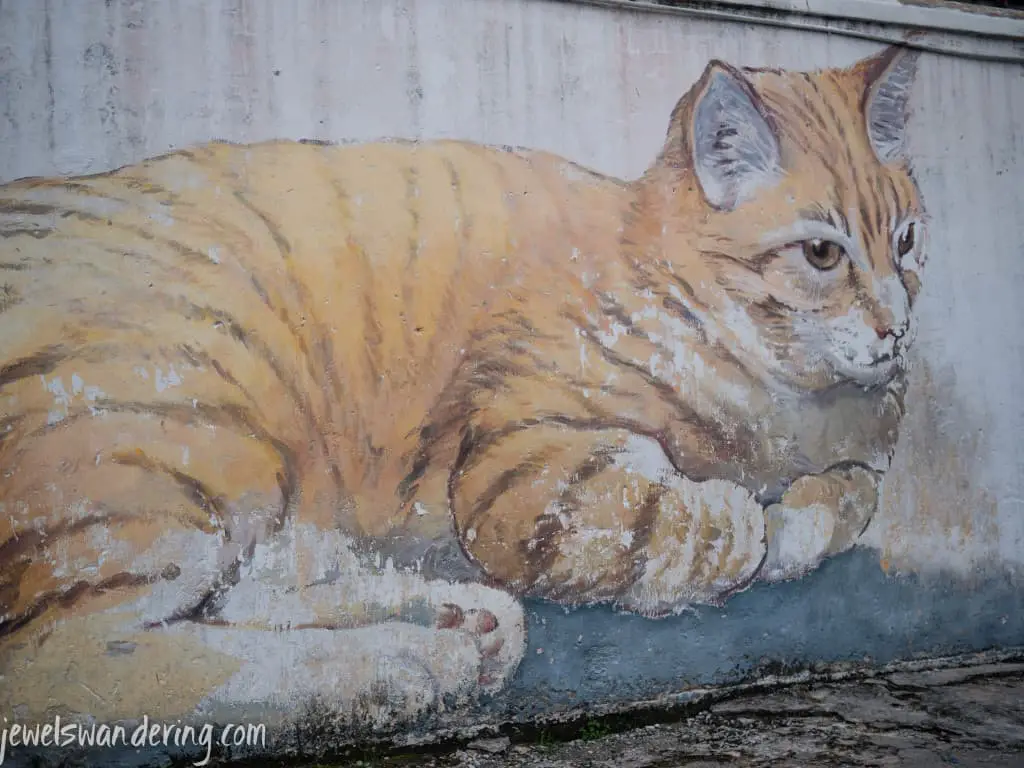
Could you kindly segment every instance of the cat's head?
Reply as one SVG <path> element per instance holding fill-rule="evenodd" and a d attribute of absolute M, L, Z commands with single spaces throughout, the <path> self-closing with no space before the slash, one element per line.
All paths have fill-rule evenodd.
<path fill-rule="evenodd" d="M 660 253 L 691 287 L 693 308 L 742 362 L 759 373 L 803 390 L 817 390 L 850 381 L 867 387 L 886 383 L 902 370 L 913 331 L 912 310 L 919 291 L 925 232 L 924 211 L 904 151 L 909 93 L 916 69 L 916 53 L 894 46 L 849 68 L 806 73 L 768 70 L 741 70 L 713 61 L 675 109 L 666 147 L 655 167 L 660 169 Z M 686 264 L 671 264 L 674 253 L 687 253 Z"/>

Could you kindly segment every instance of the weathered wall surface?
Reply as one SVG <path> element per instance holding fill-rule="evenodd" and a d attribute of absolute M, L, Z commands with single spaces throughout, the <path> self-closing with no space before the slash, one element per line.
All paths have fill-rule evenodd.
<path fill-rule="evenodd" d="M 608 174 L 630 179 L 642 173 L 662 146 L 670 110 L 715 58 L 735 65 L 800 70 L 847 66 L 880 50 L 880 42 L 768 25 L 541 0 L 272 2 L 7 1 L 0 3 L 0 178 L 99 172 L 210 139 L 250 142 L 278 137 L 360 142 L 381 137 L 452 138 L 549 150 Z M 515 676 L 501 693 L 444 720 L 455 725 L 647 699 L 692 685 L 729 681 L 753 674 L 761 661 L 799 664 L 869 658 L 877 660 L 1024 644 L 1024 452 L 1023 345 L 1024 306 L 1024 75 L 1020 19 L 1004 19 L 1017 41 L 932 31 L 926 42 L 981 54 L 995 51 L 1004 61 L 924 52 L 910 97 L 909 154 L 928 214 L 928 267 L 916 313 L 920 327 L 911 358 L 907 411 L 892 468 L 885 478 L 880 508 L 856 547 L 798 581 L 756 585 L 718 606 L 656 621 L 595 606 L 569 611 L 544 601 L 527 601 L 527 648 Z M 898 26 L 845 24 L 861 34 L 899 38 Z"/>

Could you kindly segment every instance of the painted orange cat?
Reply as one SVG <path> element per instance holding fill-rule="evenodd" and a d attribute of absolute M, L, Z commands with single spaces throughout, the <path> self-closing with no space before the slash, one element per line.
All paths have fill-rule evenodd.
<path fill-rule="evenodd" d="M 0 704 L 36 714 L 53 707 L 102 717 L 171 716 L 263 703 L 284 712 L 304 698 L 320 697 L 344 713 L 387 722 L 502 686 L 525 648 L 520 595 L 572 604 L 602 602 L 653 616 L 724 600 L 756 579 L 794 578 L 855 543 L 874 511 L 902 412 L 904 365 L 922 257 L 923 210 L 902 149 L 915 56 L 895 47 L 849 68 L 811 73 L 737 69 L 714 61 L 675 108 L 662 152 L 642 177 L 629 183 L 605 177 L 550 154 L 449 141 L 338 146 L 311 143 L 209 144 L 94 177 L 19 180 L 0 188 Z M 163 668 L 161 702 L 141 707 L 130 692 Z"/>

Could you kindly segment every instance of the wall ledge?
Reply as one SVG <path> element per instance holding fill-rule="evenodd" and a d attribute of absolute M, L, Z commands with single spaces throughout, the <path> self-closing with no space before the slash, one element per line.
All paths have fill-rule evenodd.
<path fill-rule="evenodd" d="M 971 6 L 928 0 L 555 0 L 628 11 L 651 12 L 772 26 L 843 36 L 891 44 L 903 44 L 926 52 L 1005 63 L 1024 63 L 1024 13 L 994 9 L 966 10 Z"/>
<path fill-rule="evenodd" d="M 1024 14 L 994 16 L 988 14 L 964 10 L 964 6 L 954 6 L 936 2 L 910 4 L 894 0 L 717 0 L 723 5 L 740 8 L 748 7 L 769 9 L 793 14 L 871 23 L 915 29 L 939 31 L 961 34 L 1024 41 Z"/>

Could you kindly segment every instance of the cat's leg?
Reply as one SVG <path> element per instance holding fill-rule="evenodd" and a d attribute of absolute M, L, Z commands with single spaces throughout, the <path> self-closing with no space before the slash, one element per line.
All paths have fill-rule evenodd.
<path fill-rule="evenodd" d="M 204 622 L 183 623 L 167 630 L 192 635 L 239 660 L 240 669 L 208 696 L 203 707 L 222 710 L 255 705 L 281 712 L 293 711 L 303 701 L 317 701 L 341 718 L 375 726 L 401 724 L 429 712 L 462 705 L 481 694 L 497 692 L 514 673 L 525 647 L 525 628 L 522 607 L 510 594 L 478 584 L 428 580 L 413 571 L 397 571 L 388 564 L 368 565 L 353 554 L 350 540 L 338 531 L 326 531 L 313 526 L 289 524 L 273 538 L 256 546 L 251 558 L 240 567 L 239 580 Z"/>
<path fill-rule="evenodd" d="M 100 610 L 95 613 L 69 616 L 54 624 L 41 639 L 16 636 L 0 647 L 0 705 L 27 722 L 41 721 L 53 710 L 67 716 L 84 715 L 106 722 L 149 715 L 152 719 L 253 720 L 274 724 L 300 717 L 314 707 L 337 725 L 379 728 L 405 725 L 426 714 L 467 703 L 481 692 L 478 680 L 481 664 L 480 642 L 471 632 L 431 627 L 398 621 L 345 629 L 307 628 L 272 630 L 186 620 L 142 628 L 130 610 Z"/>
<path fill-rule="evenodd" d="M 467 550 L 490 576 L 517 592 L 569 603 L 609 602 L 650 615 L 680 610 L 690 603 L 716 603 L 749 583 L 764 559 L 764 511 L 752 494 L 738 485 L 722 480 L 695 482 L 678 473 L 656 440 L 618 429 L 577 429 L 552 425 L 513 431 L 500 439 L 485 441 L 475 455 L 471 452 L 453 480 L 453 512 Z"/>
<path fill-rule="evenodd" d="M 191 622 L 180 623 L 157 631 L 171 638 L 187 638 L 192 644 L 215 650 L 230 663 L 231 674 L 220 678 L 200 701 L 194 714 L 202 718 L 234 720 L 258 713 L 262 721 L 276 724 L 299 720 L 314 708 L 332 724 L 353 728 L 389 729 L 411 724 L 422 717 L 468 704 L 480 693 L 478 679 L 481 656 L 478 640 L 470 632 L 440 629 L 402 621 L 392 621 L 358 627 L 338 628 L 305 627 L 277 630 Z"/>
<path fill-rule="evenodd" d="M 230 588 L 218 589 L 219 536 L 170 537 L 143 551 L 104 537 L 106 557 L 125 556 L 124 568 L 165 560 L 175 563 L 159 580 L 117 586 L 82 597 L 72 614 L 49 620 L 47 615 L 0 643 L 0 704 L 27 717 L 41 717 L 53 707 L 110 721 L 147 713 L 153 718 L 220 717 L 233 721 L 258 715 L 267 723 L 300 716 L 314 706 L 339 724 L 393 728 L 430 713 L 466 704 L 480 694 L 498 691 L 516 669 L 526 643 L 522 607 L 509 594 L 477 584 L 455 584 L 383 568 L 369 569 L 355 559 L 340 533 L 309 529 L 296 536 L 291 526 L 258 545 L 232 575 Z M 312 584 L 298 577 L 305 567 L 320 568 L 321 581 Z M 313 548 L 294 547 L 295 539 L 319 544 Z"/>
<path fill-rule="evenodd" d="M 779 502 L 766 508 L 767 557 L 758 579 L 772 582 L 797 578 L 816 568 L 827 557 L 845 551 L 854 545 L 874 515 L 878 501 L 878 488 L 882 473 L 861 466 L 852 465 L 833 468 L 820 474 L 804 476 L 795 481 Z"/>
<path fill-rule="evenodd" d="M 61 499 L 69 523 L 58 520 L 49 533 L 27 525 L 14 529 L 0 557 L 0 707 L 37 718 L 54 708 L 107 720 L 133 717 L 143 712 L 167 720 L 184 717 L 201 705 L 244 714 L 267 708 L 285 714 L 315 700 L 328 703 L 337 719 L 393 724 L 500 687 L 513 672 L 524 648 L 523 610 L 510 595 L 480 585 L 427 581 L 414 573 L 397 573 L 387 567 L 367 568 L 356 560 L 343 536 L 311 526 L 275 528 L 282 506 L 279 493 L 253 494 L 229 502 L 219 496 L 220 526 L 204 526 L 181 510 L 205 499 L 174 477 L 131 465 L 89 465 L 104 475 L 108 502 L 124 508 L 144 495 L 164 501 L 174 514 L 160 514 L 155 502 L 136 515 L 110 513 L 86 500 Z M 35 485 L 48 484 L 53 476 L 36 467 L 31 478 Z"/>
<path fill-rule="evenodd" d="M 426 580 L 414 573 L 391 570 L 376 570 L 359 575 L 360 588 L 353 589 L 353 579 L 343 579 L 334 583 L 312 585 L 299 592 L 306 605 L 315 607 L 318 622 L 340 629 L 353 623 L 368 622 L 377 625 L 393 622 L 402 622 L 445 634 L 454 633 L 461 635 L 474 649 L 475 666 L 452 687 L 451 692 L 459 695 L 496 694 L 510 679 L 524 653 L 526 636 L 524 612 L 518 600 L 506 592 L 481 584 Z M 436 658 L 427 658 L 424 663 L 442 679 L 449 673 L 436 665 Z M 422 648 L 415 644 L 413 653 Z"/>

